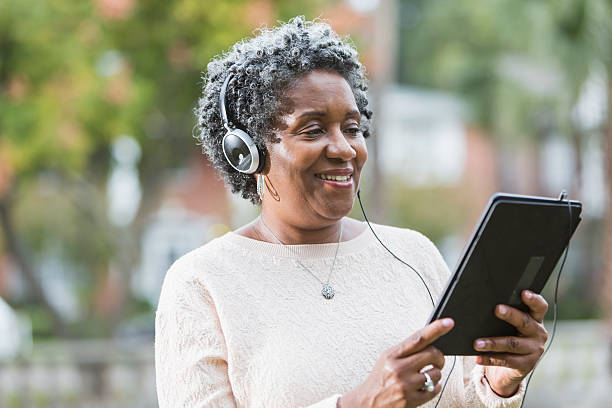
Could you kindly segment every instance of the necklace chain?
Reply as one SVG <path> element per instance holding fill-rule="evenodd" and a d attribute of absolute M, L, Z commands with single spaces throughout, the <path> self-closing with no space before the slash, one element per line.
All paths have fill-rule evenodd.
<path fill-rule="evenodd" d="M 290 246 L 282 242 L 272 231 L 267 225 L 261 214 L 260 217 L 262 223 L 266 229 L 279 243 L 285 247 L 297 257 L 293 260 L 296 262 L 323 285 L 323 289 L 322 294 L 326 299 L 330 299 L 334 296 L 334 292 L 333 288 L 329 285 L 329 281 L 333 272 L 343 232 L 342 223 L 340 223 L 340 232 L 333 261 L 330 270 L 327 281 L 324 283 L 301 262 L 295 253 L 290 247 Z"/>

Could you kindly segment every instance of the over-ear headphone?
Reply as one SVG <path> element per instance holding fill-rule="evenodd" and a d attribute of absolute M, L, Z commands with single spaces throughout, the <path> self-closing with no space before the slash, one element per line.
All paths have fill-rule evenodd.
<path fill-rule="evenodd" d="M 223 152 L 227 160 L 232 167 L 241 173 L 250 174 L 257 173 L 261 171 L 265 162 L 263 153 L 261 153 L 251 137 L 244 131 L 234 127 L 232 123 L 228 120 L 225 98 L 228 85 L 233 75 L 229 74 L 226 78 L 221 88 L 219 96 L 219 107 L 221 114 L 223 125 L 228 131 L 223 138 L 222 143 Z"/>

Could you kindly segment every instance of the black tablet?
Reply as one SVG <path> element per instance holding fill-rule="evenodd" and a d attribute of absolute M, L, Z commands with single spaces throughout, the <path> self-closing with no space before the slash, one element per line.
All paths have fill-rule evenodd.
<path fill-rule="evenodd" d="M 447 317 L 454 318 L 455 327 L 446 335 L 432 343 L 446 355 L 472 355 L 483 354 L 473 349 L 473 343 L 476 338 L 517 335 L 516 328 L 494 316 L 494 307 L 499 304 L 506 304 L 528 312 L 528 308 L 520 299 L 521 292 L 526 289 L 540 293 L 549 278 L 580 221 L 581 202 L 550 198 L 497 193 L 492 196 L 457 264 L 428 322 Z"/>

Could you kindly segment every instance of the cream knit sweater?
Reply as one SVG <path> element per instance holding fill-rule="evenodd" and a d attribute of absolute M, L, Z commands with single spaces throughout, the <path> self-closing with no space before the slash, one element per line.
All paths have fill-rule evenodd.
<path fill-rule="evenodd" d="M 413 271 L 393 258 L 375 239 L 367 227 L 359 236 L 340 244 L 334 271 L 330 280 L 336 295 L 329 301 L 322 297 L 320 283 L 294 261 L 296 257 L 322 281 L 327 280 L 337 243 L 286 246 L 254 240 L 230 232 L 183 256 L 172 265 L 165 278 L 156 317 L 155 353 L 158 397 L 160 408 L 193 407 L 291 407 L 334 408 L 339 397 L 364 382 L 383 351 L 400 342 L 425 324 L 432 310 L 431 302 L 422 283 Z M 416 231 L 372 224 L 381 239 L 394 253 L 417 269 L 427 282 L 435 299 L 442 290 L 450 272 L 438 251 L 429 239 Z M 525 382 L 516 395 L 509 398 L 500 398 L 488 386 L 481 367 L 474 365 L 473 358 L 458 357 L 439 407 L 519 407 Z M 454 357 L 447 357 L 442 381 L 447 378 Z M 432 407 L 436 404 L 437 397 L 424 406 Z"/>

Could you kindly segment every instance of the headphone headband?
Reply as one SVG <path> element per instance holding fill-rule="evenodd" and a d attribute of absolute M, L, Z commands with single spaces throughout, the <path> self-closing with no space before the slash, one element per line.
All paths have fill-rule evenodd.
<path fill-rule="evenodd" d="M 223 126 L 229 131 L 231 131 L 230 126 L 229 120 L 228 120 L 226 104 L 225 99 L 225 93 L 226 95 L 228 85 L 233 76 L 230 72 L 224 81 L 220 91 L 219 98 L 219 104 Z"/>

